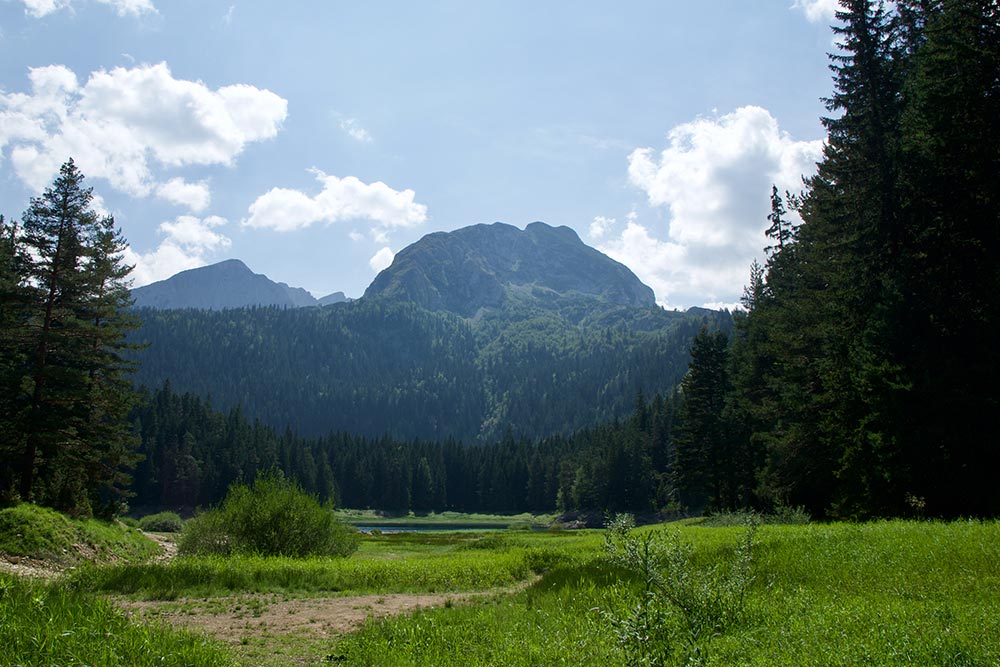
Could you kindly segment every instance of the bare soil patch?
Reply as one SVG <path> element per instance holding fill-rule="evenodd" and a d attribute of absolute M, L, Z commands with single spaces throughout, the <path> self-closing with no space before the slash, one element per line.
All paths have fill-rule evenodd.
<path fill-rule="evenodd" d="M 65 571 L 65 568 L 58 566 L 52 562 L 25 557 L 0 554 L 0 572 L 22 577 L 41 579 L 54 579 Z"/>
<path fill-rule="evenodd" d="M 157 619 L 173 626 L 206 633 L 225 642 L 243 644 L 250 636 L 305 634 L 322 637 L 330 637 L 356 630 L 367 618 L 379 618 L 411 612 L 417 609 L 467 601 L 476 594 L 379 594 L 341 597 L 287 598 L 277 595 L 248 595 L 200 600 L 180 600 L 167 602 L 149 601 L 116 600 L 116 604 L 135 616 L 146 620 Z"/>

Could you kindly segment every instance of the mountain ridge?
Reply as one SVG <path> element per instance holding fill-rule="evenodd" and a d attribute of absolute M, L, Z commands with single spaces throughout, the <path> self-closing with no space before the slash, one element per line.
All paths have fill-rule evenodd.
<path fill-rule="evenodd" d="M 263 274 L 255 273 L 240 259 L 228 259 L 217 263 L 180 272 L 166 279 L 135 288 L 131 291 L 136 307 L 169 310 L 190 308 L 200 310 L 217 310 L 255 306 L 274 306 L 296 308 L 331 304 L 349 300 L 342 292 L 335 292 L 318 299 L 305 289 L 291 286 L 283 282 L 275 282 Z"/>
<path fill-rule="evenodd" d="M 582 242 L 574 230 L 566 226 L 554 227 L 542 222 L 532 222 L 523 231 L 504 222 L 467 226 L 450 232 L 434 232 L 401 250 L 388 268 L 379 273 L 366 290 L 364 296 L 411 301 L 431 311 L 444 310 L 466 317 L 473 317 L 482 309 L 500 309 L 516 292 L 541 304 L 553 296 L 572 298 L 583 297 L 616 306 L 655 307 L 653 290 L 645 285 L 625 266 Z"/>

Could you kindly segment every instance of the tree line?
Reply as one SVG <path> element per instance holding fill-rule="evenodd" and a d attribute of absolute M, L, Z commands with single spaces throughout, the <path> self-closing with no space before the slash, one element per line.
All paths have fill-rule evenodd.
<path fill-rule="evenodd" d="M 0 216 L 0 451 L 0 499 L 8 502 L 15 499 L 31 500 L 77 514 L 114 513 L 129 482 L 128 469 L 137 459 L 134 449 L 138 442 L 127 421 L 133 395 L 128 375 L 133 365 L 127 358 L 126 333 L 138 324 L 129 311 L 128 267 L 121 262 L 125 243 L 111 216 L 100 216 L 92 210 L 92 190 L 83 186 L 83 177 L 71 159 L 62 166 L 55 182 L 38 197 L 32 198 L 20 221 L 9 221 Z"/>
<path fill-rule="evenodd" d="M 827 141 L 817 174 L 805 181 L 802 192 L 783 196 L 773 188 L 766 264 L 754 264 L 732 338 L 705 333 L 695 342 L 691 372 L 685 382 L 686 440 L 680 445 L 680 467 L 689 469 L 690 484 L 681 491 L 689 503 L 718 508 L 779 501 L 807 507 L 814 515 L 853 518 L 923 514 L 942 516 L 999 514 L 1000 502 L 993 477 L 1000 459 L 1000 358 L 995 341 L 1000 308 L 1000 82 L 1000 4 L 978 0 L 901 0 L 890 5 L 864 0 L 844 0 L 835 30 L 841 47 L 831 58 L 836 90 L 828 100 Z"/>
<path fill-rule="evenodd" d="M 687 313 L 611 306 L 599 301 L 568 297 L 562 309 L 545 309 L 513 300 L 474 323 L 446 312 L 429 312 L 410 302 L 368 297 L 357 301 L 325 307 L 290 309 L 263 307 L 215 311 L 138 309 L 136 313 L 143 323 L 129 338 L 143 347 L 133 355 L 139 367 L 134 377 L 136 384 L 157 388 L 168 379 L 175 390 L 212 398 L 213 404 L 224 410 L 239 406 L 248 414 L 280 430 L 288 426 L 304 436 L 317 437 L 335 430 L 375 438 L 386 434 L 398 439 L 442 440 L 450 438 L 470 443 L 498 440 L 508 429 L 530 438 L 567 434 L 628 414 L 637 386 L 652 394 L 672 389 L 686 372 L 689 342 L 704 323 L 714 327 L 732 326 L 730 313 L 705 311 Z"/>

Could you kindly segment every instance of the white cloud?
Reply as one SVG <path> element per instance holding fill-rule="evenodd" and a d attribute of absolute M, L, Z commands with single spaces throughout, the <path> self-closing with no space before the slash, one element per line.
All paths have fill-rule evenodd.
<path fill-rule="evenodd" d="M 127 15 L 138 16 L 144 13 L 157 13 L 156 8 L 150 0 L 96 0 L 100 3 L 112 6 L 120 17 Z"/>
<path fill-rule="evenodd" d="M 210 205 L 211 195 L 207 181 L 200 181 L 196 183 L 188 183 L 184 179 L 176 177 L 159 186 L 156 193 L 158 197 L 172 203 L 184 206 L 195 212 L 200 212 Z"/>
<path fill-rule="evenodd" d="M 802 11 L 810 22 L 815 23 L 823 22 L 828 23 L 833 22 L 836 13 L 840 8 L 839 0 L 795 0 L 790 8 Z"/>
<path fill-rule="evenodd" d="M 167 278 L 181 271 L 206 265 L 207 259 L 212 253 L 228 248 L 231 244 L 230 238 L 214 230 L 228 223 L 225 219 L 217 216 L 210 216 L 203 219 L 192 216 L 179 216 L 174 221 L 162 223 L 159 227 L 159 233 L 165 237 L 158 247 L 150 252 L 141 254 L 130 248 L 125 251 L 125 262 L 136 265 L 132 275 L 135 285 L 139 286 Z"/>
<path fill-rule="evenodd" d="M 318 222 L 334 223 L 345 220 L 372 220 L 382 232 L 390 228 L 415 226 L 427 220 L 427 206 L 414 202 L 415 192 L 410 189 L 399 191 L 392 189 L 383 182 L 365 183 L 352 176 L 341 178 L 313 169 L 313 173 L 322 185 L 322 191 L 314 197 L 292 189 L 274 188 L 257 198 L 249 208 L 249 217 L 242 222 L 246 226 L 274 229 L 278 231 L 290 231 L 310 226 Z"/>
<path fill-rule="evenodd" d="M 621 235 L 607 240 L 599 249 L 625 264 L 654 289 L 659 302 L 667 307 L 737 302 L 751 261 L 762 252 L 772 182 L 781 190 L 800 190 L 802 174 L 813 174 L 822 149 L 822 141 L 796 141 L 779 130 L 777 122 L 766 109 L 749 106 L 717 118 L 703 118 L 677 126 L 668 133 L 668 146 L 657 154 L 652 148 L 636 149 L 629 157 L 629 180 L 646 194 L 649 204 L 667 210 L 667 226 L 641 224 L 633 214 Z"/>
<path fill-rule="evenodd" d="M 603 216 L 596 216 L 590 224 L 588 232 L 591 239 L 596 241 L 602 239 L 608 231 L 614 227 L 617 223 L 616 219 Z"/>
<path fill-rule="evenodd" d="M 369 263 L 370 267 L 376 272 L 380 272 L 390 266 L 394 259 L 395 253 L 388 247 L 383 247 L 370 258 Z"/>
<path fill-rule="evenodd" d="M 212 90 L 201 82 L 175 79 L 165 63 L 92 72 L 85 84 L 80 85 L 75 74 L 65 66 L 57 65 L 30 69 L 31 93 L 0 93 L 0 152 L 10 145 L 10 162 L 20 179 L 39 192 L 51 181 L 61 164 L 70 156 L 88 177 L 106 179 L 114 188 L 135 196 L 147 196 L 160 188 L 154 173 L 158 166 L 181 167 L 189 165 L 230 165 L 247 144 L 274 137 L 287 114 L 287 101 L 272 92 L 240 84 Z"/>
<path fill-rule="evenodd" d="M 364 235 L 359 232 L 353 229 L 348 235 L 351 240 L 355 242 L 359 242 L 364 239 Z"/>
<path fill-rule="evenodd" d="M 69 0 L 23 0 L 26 13 L 35 17 L 41 17 L 59 10 L 65 7 L 69 6 Z"/>
<path fill-rule="evenodd" d="M 119 16 L 131 15 L 136 16 L 146 13 L 158 13 L 151 0 L 97 0 L 98 3 L 111 6 Z M 27 14 L 39 18 L 71 6 L 73 0 L 23 0 Z"/>
<path fill-rule="evenodd" d="M 357 120 L 353 118 L 348 118 L 340 121 L 339 125 L 341 129 L 352 138 L 363 143 L 370 143 L 373 139 L 367 130 L 360 126 Z"/>

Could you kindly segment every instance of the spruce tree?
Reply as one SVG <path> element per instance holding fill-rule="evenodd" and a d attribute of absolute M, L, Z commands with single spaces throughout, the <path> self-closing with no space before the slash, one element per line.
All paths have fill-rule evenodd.
<path fill-rule="evenodd" d="M 126 419 L 133 393 L 126 377 L 131 365 L 124 357 L 126 332 L 137 324 L 129 314 L 128 267 L 121 262 L 125 243 L 110 217 L 99 217 L 91 208 L 92 190 L 83 186 L 84 178 L 71 160 L 62 166 L 54 183 L 39 197 L 33 198 L 22 217 L 23 266 L 16 282 L 25 295 L 23 326 L 26 352 L 16 400 L 25 406 L 17 414 L 19 496 L 25 500 L 32 500 L 79 514 L 111 510 L 129 480 L 122 469 L 135 463 L 135 442 Z"/>

